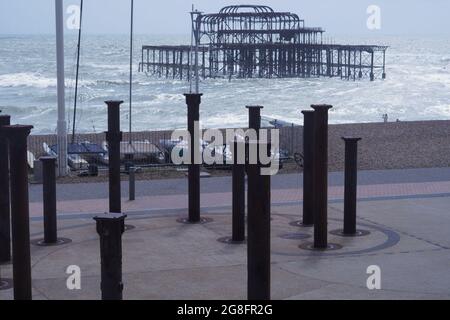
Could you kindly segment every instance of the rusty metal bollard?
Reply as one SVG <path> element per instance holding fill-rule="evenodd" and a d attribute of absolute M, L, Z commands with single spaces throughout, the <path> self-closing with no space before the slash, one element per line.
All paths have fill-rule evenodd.
<path fill-rule="evenodd" d="M 270 175 L 262 175 L 261 170 L 263 166 L 260 162 L 258 153 L 257 163 L 251 163 L 247 164 L 248 183 L 248 219 L 247 226 L 248 230 L 247 241 L 247 248 L 248 300 L 270 300 L 270 284 L 271 274 L 270 270 L 271 262 L 270 252 L 271 236 L 270 228 L 271 222 L 271 179 Z M 270 151 L 270 145 L 262 144 L 258 148 L 268 148 Z"/>
<path fill-rule="evenodd" d="M 97 233 L 99 234 L 100 238 L 101 272 L 101 284 L 102 300 L 122 300 L 123 287 L 122 276 L 122 235 L 125 230 L 125 223 L 126 214 L 110 213 L 95 217 Z"/>
<path fill-rule="evenodd" d="M 338 244 L 328 243 L 328 113 L 332 106 L 330 105 L 311 105 L 314 110 L 314 144 L 313 157 L 314 167 L 313 171 L 314 189 L 314 199 L 313 203 L 314 221 L 314 240 L 313 244 L 302 244 L 300 248 L 311 250 L 336 250 L 342 247 Z"/>
<path fill-rule="evenodd" d="M 106 139 L 108 144 L 109 166 L 109 211 L 113 213 L 121 213 L 121 187 L 120 168 L 121 164 L 120 157 L 120 143 L 122 140 L 122 133 L 120 130 L 120 106 L 124 101 L 106 101 L 108 112 L 108 130 L 106 133 Z"/>
<path fill-rule="evenodd" d="M 42 163 L 43 179 L 43 192 L 44 226 L 44 239 L 40 240 L 34 241 L 32 243 L 39 246 L 53 246 L 66 244 L 71 242 L 71 240 L 66 238 L 58 238 L 57 233 L 57 209 L 56 186 L 56 164 L 57 158 L 55 157 L 50 156 L 46 157 L 41 157 L 40 162 Z"/>
<path fill-rule="evenodd" d="M 9 166 L 9 157 L 8 142 L 2 130 L 2 127 L 10 125 L 10 116 L 6 115 L 0 115 L 0 263 L 6 263 L 11 261 L 11 228 L 10 205 L 10 189 Z"/>
<path fill-rule="evenodd" d="M 364 230 L 357 230 L 356 225 L 357 187 L 357 164 L 358 142 L 362 139 L 358 137 L 343 137 L 345 144 L 345 179 L 344 202 L 344 225 L 343 230 L 334 230 L 329 233 L 347 237 L 352 237 L 368 235 L 371 232 Z"/>
<path fill-rule="evenodd" d="M 28 184 L 27 142 L 27 139 L 33 126 L 15 125 L 13 126 L 3 126 L 2 131 L 8 140 L 9 145 L 10 161 L 11 202 L 12 241 L 13 263 L 13 273 L 14 295 L 15 300 L 32 300 L 32 288 L 30 246 L 29 209 Z"/>
<path fill-rule="evenodd" d="M 223 237 L 217 240 L 220 242 L 232 244 L 240 244 L 245 243 L 245 190 L 246 192 L 245 183 L 245 143 L 234 141 L 233 146 L 233 154 L 232 177 L 232 237 Z M 243 163 L 239 163 L 239 150 L 244 151 L 243 159 Z"/>
<path fill-rule="evenodd" d="M 199 141 L 198 133 L 196 133 L 196 126 L 195 124 L 199 122 L 199 112 L 202 94 L 193 93 L 195 94 L 185 94 L 188 120 L 187 125 L 190 136 L 189 150 L 191 157 L 191 162 L 188 167 L 188 217 L 177 219 L 178 222 L 188 224 L 204 224 L 213 220 L 209 218 L 202 218 L 200 211 L 200 163 L 198 163 L 201 159 Z"/>
<path fill-rule="evenodd" d="M 304 150 L 304 161 L 303 184 L 303 215 L 302 226 L 308 227 L 313 226 L 314 222 L 314 210 L 313 212 L 314 204 L 314 181 L 313 177 L 314 165 L 313 155 L 314 147 L 314 111 L 310 110 L 301 112 L 304 114 L 304 137 L 303 142 Z"/>

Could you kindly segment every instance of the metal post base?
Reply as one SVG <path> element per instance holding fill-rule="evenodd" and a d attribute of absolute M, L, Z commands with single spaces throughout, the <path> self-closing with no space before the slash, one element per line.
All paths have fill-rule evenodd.
<path fill-rule="evenodd" d="M 176 220 L 178 223 L 191 225 L 198 224 L 204 224 L 208 223 L 213 222 L 213 219 L 205 217 L 203 217 L 197 222 L 193 222 L 189 220 L 189 218 L 185 217 L 187 218 L 180 218 Z"/>
<path fill-rule="evenodd" d="M 304 224 L 303 221 L 299 220 L 301 221 L 296 221 L 289 223 L 289 225 L 297 227 L 302 227 L 307 228 L 314 227 L 314 224 Z"/>
<path fill-rule="evenodd" d="M 337 229 L 339 230 L 334 230 L 330 231 L 330 234 L 343 237 L 359 237 L 366 236 L 370 234 L 370 232 L 366 230 L 355 230 L 357 231 L 353 234 L 348 234 L 344 233 L 343 229 Z"/>
<path fill-rule="evenodd" d="M 300 245 L 299 248 L 304 250 L 315 251 L 323 252 L 326 251 L 333 251 L 337 250 L 342 249 L 342 246 L 338 244 L 330 243 L 328 243 L 326 248 L 318 248 L 314 247 L 314 243 L 307 243 Z"/>
<path fill-rule="evenodd" d="M 42 239 L 31 241 L 31 244 L 36 245 L 34 246 L 47 247 L 60 246 L 68 244 L 72 242 L 72 240 L 67 238 L 58 238 L 56 242 L 54 243 L 48 243 L 43 239 Z"/>
<path fill-rule="evenodd" d="M 246 239 L 241 241 L 236 241 L 231 238 L 233 237 L 223 237 L 218 239 L 217 240 L 217 241 L 222 243 L 229 244 L 238 245 L 242 244 L 246 244 Z"/>
<path fill-rule="evenodd" d="M 283 234 L 279 235 L 279 238 L 286 240 L 302 240 L 307 239 L 311 237 L 311 235 L 303 233 L 285 233 L 287 234 Z"/>

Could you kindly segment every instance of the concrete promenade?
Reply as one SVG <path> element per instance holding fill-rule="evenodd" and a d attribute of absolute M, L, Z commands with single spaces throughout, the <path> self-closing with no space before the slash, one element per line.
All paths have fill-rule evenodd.
<path fill-rule="evenodd" d="M 344 246 L 338 251 L 316 252 L 300 249 L 299 245 L 312 241 L 312 229 L 292 226 L 291 222 L 301 219 L 302 184 L 300 175 L 293 174 L 274 177 L 272 182 L 272 298 L 280 299 L 450 299 L 450 293 L 450 238 L 447 233 L 450 228 L 450 168 L 362 171 L 359 175 L 358 202 L 358 228 L 371 232 L 368 236 L 352 238 L 329 235 L 329 241 Z M 125 182 L 123 189 L 123 211 L 128 214 L 127 223 L 137 227 L 125 233 L 123 239 L 124 299 L 246 299 L 246 245 L 226 245 L 215 240 L 231 233 L 231 178 L 202 178 L 202 214 L 212 218 L 213 222 L 202 225 L 184 225 L 176 223 L 176 218 L 187 214 L 187 181 L 183 179 L 138 182 L 137 187 L 137 199 L 133 203 L 126 200 L 127 190 Z M 107 211 L 107 185 L 103 183 L 58 185 L 59 236 L 74 240 L 69 244 L 57 247 L 32 247 L 33 281 L 34 299 L 96 299 L 100 298 L 99 281 L 99 243 L 92 215 Z M 342 228 L 343 206 L 343 173 L 331 173 L 329 191 L 329 231 Z M 43 238 L 41 186 L 33 184 L 30 188 L 31 239 Z M 82 273 L 82 290 L 67 290 L 65 269 L 70 265 L 79 265 Z M 370 290 L 366 287 L 367 267 L 377 265 L 381 270 L 381 290 Z M 1 277 L 11 278 L 11 265 L 1 267 Z M 0 291 L 0 299 L 12 299 L 12 290 Z"/>

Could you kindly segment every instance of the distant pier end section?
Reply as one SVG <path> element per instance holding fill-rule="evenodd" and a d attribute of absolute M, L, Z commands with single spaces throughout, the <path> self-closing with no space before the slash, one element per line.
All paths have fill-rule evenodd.
<path fill-rule="evenodd" d="M 197 69 L 199 78 L 282 78 L 337 77 L 348 80 L 367 79 L 386 79 L 386 54 L 387 46 L 373 45 L 343 45 L 325 42 L 323 38 L 324 30 L 319 28 L 306 27 L 304 21 L 298 15 L 287 12 L 276 12 L 269 6 L 226 6 L 218 13 L 206 14 L 196 11 L 193 15 L 193 45 L 143 45 L 139 71 L 155 76 L 190 81 Z"/>

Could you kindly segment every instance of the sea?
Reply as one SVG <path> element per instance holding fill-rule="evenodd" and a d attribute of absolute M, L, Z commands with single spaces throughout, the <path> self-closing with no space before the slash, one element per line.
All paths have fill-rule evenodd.
<path fill-rule="evenodd" d="M 200 90 L 203 94 L 201 109 L 202 127 L 209 128 L 241 127 L 247 124 L 246 105 L 264 105 L 263 116 L 298 124 L 303 122 L 301 111 L 309 108 L 311 104 L 333 104 L 329 119 L 331 123 L 382 122 L 386 113 L 389 121 L 435 120 L 450 119 L 450 36 L 336 36 L 333 43 L 352 44 L 376 44 L 389 46 L 386 57 L 387 79 L 371 82 L 367 79 L 356 81 L 342 80 L 338 78 L 273 79 L 209 79 L 200 81 Z M 0 35 L 0 109 L 2 113 L 11 115 L 13 123 L 34 125 L 33 134 L 56 134 L 57 113 L 56 76 L 56 48 L 54 35 Z M 128 130 L 129 116 L 129 40 L 127 35 L 83 35 L 80 60 L 80 77 L 76 127 L 78 133 L 106 131 L 106 113 L 105 100 L 124 100 L 121 115 L 123 130 Z M 142 45 L 163 44 L 189 44 L 189 35 L 136 35 L 134 39 L 133 70 L 133 101 L 131 111 L 132 131 L 177 129 L 186 127 L 186 107 L 183 93 L 189 92 L 189 83 L 185 81 L 157 78 L 138 71 Z M 77 37 L 69 34 L 65 41 L 66 108 L 69 133 L 72 129 L 76 62 Z"/>

